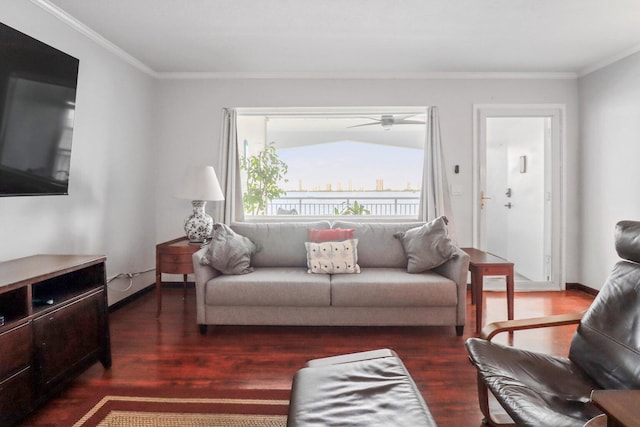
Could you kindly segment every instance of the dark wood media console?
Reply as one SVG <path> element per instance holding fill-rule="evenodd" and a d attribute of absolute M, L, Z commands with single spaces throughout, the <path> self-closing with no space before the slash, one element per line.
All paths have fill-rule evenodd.
<path fill-rule="evenodd" d="M 87 255 L 37 255 L 0 263 L 0 425 L 14 425 L 58 391 L 71 379 L 98 361 L 106 368 L 111 367 L 111 356 L 106 285 L 105 257 Z"/>

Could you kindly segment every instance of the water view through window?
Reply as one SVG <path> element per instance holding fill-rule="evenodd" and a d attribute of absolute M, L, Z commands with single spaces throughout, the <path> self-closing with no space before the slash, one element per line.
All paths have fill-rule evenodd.
<path fill-rule="evenodd" d="M 342 215 L 365 215 L 381 217 L 400 217 L 417 218 L 423 170 L 425 129 L 424 114 L 398 114 L 392 115 L 397 123 L 382 125 L 382 114 L 318 115 L 305 116 L 293 115 L 238 115 L 238 135 L 245 213 L 250 216 L 299 216 L 322 217 Z M 251 205 L 248 201 L 263 198 L 265 203 Z M 264 152 L 271 152 L 274 156 L 266 156 Z"/>

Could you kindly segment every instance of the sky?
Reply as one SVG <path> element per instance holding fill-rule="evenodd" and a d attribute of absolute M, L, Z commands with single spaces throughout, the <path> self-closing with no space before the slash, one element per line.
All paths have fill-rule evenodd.
<path fill-rule="evenodd" d="M 352 141 L 343 141 L 281 149 L 277 151 L 280 159 L 288 165 L 288 182 L 282 185 L 288 191 L 299 191 L 300 180 L 305 191 L 319 190 L 325 191 L 329 183 L 333 191 L 341 189 L 345 191 L 376 190 L 377 180 L 382 179 L 384 189 L 394 190 L 419 189 L 422 176 L 423 150 Z"/>

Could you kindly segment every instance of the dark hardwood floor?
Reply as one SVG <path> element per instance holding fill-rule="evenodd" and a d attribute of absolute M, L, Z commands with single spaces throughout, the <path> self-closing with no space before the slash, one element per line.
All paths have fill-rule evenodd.
<path fill-rule="evenodd" d="M 180 387 L 212 389 L 246 388 L 269 389 L 289 389 L 292 376 L 308 359 L 380 348 L 392 348 L 400 355 L 421 391 L 438 425 L 442 427 L 481 426 L 482 417 L 477 405 L 475 371 L 468 361 L 464 345 L 466 339 L 475 333 L 475 315 L 468 296 L 468 313 L 464 336 L 457 337 L 453 327 L 239 327 L 229 326 L 210 328 L 206 335 L 199 334 L 195 319 L 195 292 L 190 288 L 185 301 L 181 289 L 163 289 L 163 312 L 156 318 L 156 295 L 152 291 L 110 314 L 113 366 L 107 371 L 98 363 L 73 381 L 68 388 L 46 404 L 22 425 L 36 427 L 73 425 L 69 413 L 71 408 L 103 386 L 148 387 Z M 515 293 L 515 318 L 581 311 L 588 307 L 594 297 L 580 291 Z M 574 326 L 544 330 L 516 332 L 510 340 L 513 345 L 566 356 Z M 505 292 L 485 292 L 485 322 L 506 319 Z M 506 335 L 495 339 L 506 343 L 510 338 Z"/>

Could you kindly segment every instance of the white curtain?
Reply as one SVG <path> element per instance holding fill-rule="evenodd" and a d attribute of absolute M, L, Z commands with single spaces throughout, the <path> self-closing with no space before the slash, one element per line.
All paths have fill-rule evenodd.
<path fill-rule="evenodd" d="M 422 221 L 428 221 L 441 216 L 446 216 L 449 221 L 447 228 L 448 228 L 450 238 L 455 242 L 457 242 L 451 207 L 450 193 L 448 184 L 440 133 L 439 116 L 437 107 L 429 107 L 427 111 L 427 127 L 424 154 L 423 178 L 419 210 L 419 219 Z"/>
<path fill-rule="evenodd" d="M 220 221 L 226 224 L 236 221 L 244 221 L 244 213 L 242 205 L 242 191 L 240 177 L 240 170 L 237 137 L 237 122 L 236 124 L 237 113 L 235 109 L 224 109 L 223 114 L 222 129 L 220 149 L 220 161 L 221 165 L 219 176 L 225 197 L 224 203 L 216 217 L 221 219 Z"/>

